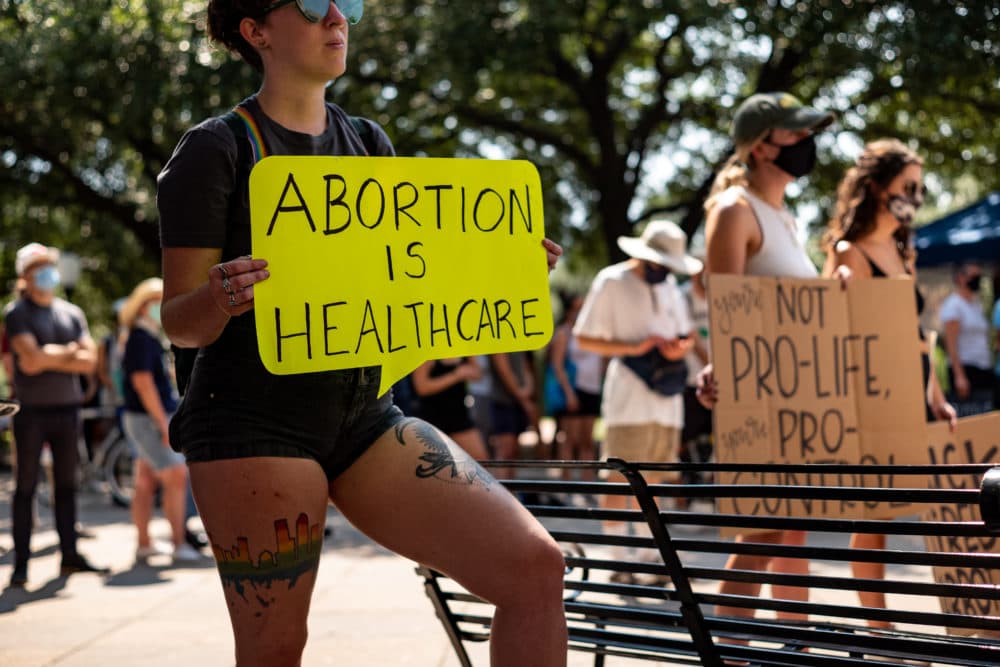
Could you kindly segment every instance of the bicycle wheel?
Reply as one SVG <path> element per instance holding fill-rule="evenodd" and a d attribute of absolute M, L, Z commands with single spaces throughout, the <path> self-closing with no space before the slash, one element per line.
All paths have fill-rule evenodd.
<path fill-rule="evenodd" d="M 134 490 L 133 452 L 127 439 L 121 434 L 108 448 L 105 454 L 103 470 L 105 479 L 107 480 L 112 502 L 116 505 L 125 508 L 130 507 Z"/>

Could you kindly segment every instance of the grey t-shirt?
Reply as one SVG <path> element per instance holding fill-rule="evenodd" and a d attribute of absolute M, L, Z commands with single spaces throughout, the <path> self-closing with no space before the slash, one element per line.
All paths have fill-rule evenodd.
<path fill-rule="evenodd" d="M 22 334 L 32 334 L 40 347 L 49 344 L 65 344 L 81 340 L 90 335 L 84 312 L 77 306 L 56 297 L 50 306 L 40 306 L 26 297 L 17 300 L 10 308 L 5 317 L 5 325 L 10 339 Z M 14 381 L 18 398 L 24 407 L 53 407 L 78 406 L 82 403 L 83 393 L 78 374 L 54 371 L 46 371 L 36 375 L 27 375 L 22 371 L 18 362 L 18 355 L 14 353 L 15 368 Z"/>

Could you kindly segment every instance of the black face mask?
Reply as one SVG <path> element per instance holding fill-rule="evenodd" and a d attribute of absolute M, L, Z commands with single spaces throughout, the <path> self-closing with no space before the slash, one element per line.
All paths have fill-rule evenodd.
<path fill-rule="evenodd" d="M 664 282 L 668 276 L 670 272 L 668 268 L 646 262 L 643 263 L 644 279 L 649 284 L 658 284 Z"/>
<path fill-rule="evenodd" d="M 792 145 L 780 146 L 780 152 L 772 162 L 778 167 L 788 174 L 796 178 L 809 174 L 815 166 L 817 155 L 817 150 L 814 135 L 809 135 Z"/>
<path fill-rule="evenodd" d="M 966 285 L 969 290 L 973 292 L 978 292 L 981 287 L 981 275 L 976 275 L 966 280 Z"/>

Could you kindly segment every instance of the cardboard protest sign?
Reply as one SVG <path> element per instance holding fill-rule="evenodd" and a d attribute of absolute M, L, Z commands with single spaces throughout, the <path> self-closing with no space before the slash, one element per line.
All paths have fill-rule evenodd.
<path fill-rule="evenodd" d="M 708 284 L 712 360 L 720 397 L 714 413 L 716 456 L 720 463 L 919 463 L 926 456 L 926 430 L 917 319 L 911 280 L 855 280 L 844 290 L 835 280 L 759 278 L 733 275 L 711 275 Z M 778 516 L 838 516 L 848 518 L 897 515 L 911 510 L 906 506 L 888 507 L 873 503 L 790 500 L 767 502 L 751 499 L 725 499 L 721 511 Z M 862 475 L 848 480 L 821 474 L 772 473 L 740 478 L 741 482 L 786 485 L 893 486 L 893 480 Z M 723 475 L 723 482 L 735 477 Z"/>
<path fill-rule="evenodd" d="M 549 293 L 540 178 L 529 162 L 463 159 L 272 156 L 257 163 L 250 176 L 252 255 L 268 260 L 271 277 L 255 286 L 255 309 L 259 351 L 266 369 L 278 375 L 371 366 L 382 366 L 380 394 L 427 359 L 538 349 L 550 340 L 553 327 Z"/>
<path fill-rule="evenodd" d="M 1000 456 L 1000 411 L 984 415 L 960 419 L 956 431 L 951 434 L 946 423 L 929 424 L 929 462 L 935 464 L 995 464 Z M 1000 540 L 996 537 L 925 537 L 927 551 L 962 553 L 1000 553 Z M 933 567 L 933 573 L 936 583 L 988 585 L 1000 586 L 1000 570 L 987 568 Z M 942 598 L 940 600 L 942 612 L 964 615 L 1000 616 L 1000 600 L 983 598 Z M 956 522 L 981 521 L 979 507 L 972 505 L 941 505 L 928 508 L 923 516 L 923 520 Z M 931 487 L 945 489 L 978 489 L 981 483 L 981 475 L 955 475 L 942 473 L 933 477 Z M 968 635 L 975 631 L 963 628 L 948 628 L 951 634 Z M 1000 636 L 1000 629 L 993 635 Z"/>

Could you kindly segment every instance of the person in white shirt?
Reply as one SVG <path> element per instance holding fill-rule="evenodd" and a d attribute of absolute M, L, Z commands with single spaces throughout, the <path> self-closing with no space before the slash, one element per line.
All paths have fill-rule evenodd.
<path fill-rule="evenodd" d="M 691 326 L 686 302 L 672 273 L 691 274 L 702 269 L 702 263 L 686 253 L 687 236 L 674 222 L 653 219 L 639 238 L 620 237 L 617 244 L 631 259 L 603 268 L 594 279 L 573 330 L 580 348 L 611 357 L 602 393 L 602 415 L 606 429 L 602 457 L 641 462 L 671 462 L 676 460 L 683 420 L 683 394 L 687 369 L 683 360 L 690 347 Z M 653 367 L 670 370 L 675 376 L 673 385 L 652 387 L 634 370 Z M 609 509 L 624 509 L 628 504 L 623 496 L 604 495 L 601 505 Z M 626 526 L 619 522 L 606 522 L 606 532 L 622 532 Z M 632 583 L 630 573 L 615 573 L 617 583 Z M 625 556 L 623 549 L 617 546 L 615 556 L 620 559 Z"/>
<path fill-rule="evenodd" d="M 943 302 L 939 311 L 939 318 L 944 328 L 944 338 L 950 364 L 950 382 L 959 413 L 965 415 L 988 411 L 992 406 L 991 394 L 993 382 L 989 341 L 989 326 L 980 298 L 981 268 L 973 263 L 963 263 L 956 268 L 953 278 L 955 289 Z"/>

